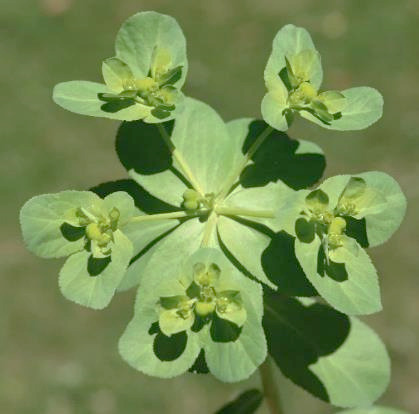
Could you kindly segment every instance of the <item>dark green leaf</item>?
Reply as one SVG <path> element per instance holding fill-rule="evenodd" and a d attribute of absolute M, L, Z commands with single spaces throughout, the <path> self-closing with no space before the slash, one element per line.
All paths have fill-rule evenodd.
<path fill-rule="evenodd" d="M 347 316 L 325 305 L 316 303 L 311 299 L 299 300 L 285 297 L 272 291 L 265 291 L 265 311 L 263 323 L 268 343 L 269 352 L 284 375 L 313 395 L 334 405 L 344 407 L 366 406 L 374 402 L 387 387 L 389 379 L 389 360 L 384 346 L 374 332 L 356 318 Z"/>
<path fill-rule="evenodd" d="M 263 400 L 264 396 L 259 390 L 255 389 L 250 390 L 246 391 L 239 396 L 233 401 L 229 403 L 216 412 L 216 414 L 251 414 L 255 413 L 260 406 Z"/>

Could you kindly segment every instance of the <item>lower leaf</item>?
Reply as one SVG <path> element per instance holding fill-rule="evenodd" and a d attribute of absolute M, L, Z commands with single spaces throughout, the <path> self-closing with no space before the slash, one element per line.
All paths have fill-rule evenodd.
<path fill-rule="evenodd" d="M 271 291 L 265 293 L 265 307 L 264 326 L 270 354 L 284 375 L 313 395 L 336 406 L 347 407 L 368 406 L 378 399 L 387 387 L 390 376 L 390 361 L 385 347 L 373 330 L 356 318 L 346 316 L 325 305 L 315 303 L 310 299 L 300 300 L 283 297 Z"/>

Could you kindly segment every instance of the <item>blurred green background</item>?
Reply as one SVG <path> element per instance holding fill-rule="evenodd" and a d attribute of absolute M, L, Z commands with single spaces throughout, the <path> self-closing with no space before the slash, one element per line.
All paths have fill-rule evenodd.
<path fill-rule="evenodd" d="M 384 311 L 366 319 L 379 333 L 387 345 L 393 361 L 392 382 L 381 402 L 419 413 L 419 287 L 418 282 L 419 256 L 418 218 L 419 200 L 419 90 L 418 86 L 419 66 L 419 0 L 323 0 L 195 0 L 2 0 L 0 8 L 0 111 L 1 123 L 0 160 L 2 224 L 0 238 L 1 277 L 0 282 L 0 413 L 5 414 L 73 414 L 210 413 L 250 384 L 258 384 L 257 374 L 248 382 L 231 385 L 221 384 L 209 376 L 184 375 L 170 382 L 149 378 L 129 368 L 117 354 L 117 341 L 132 313 L 134 291 L 118 295 L 109 308 L 101 312 L 84 309 L 65 300 L 58 291 L 56 276 L 61 262 L 40 260 L 24 250 L 18 226 L 18 209 L 32 195 L 69 189 L 84 189 L 101 182 L 126 177 L 113 149 L 117 122 L 79 116 L 61 109 L 50 100 L 53 86 L 60 81 L 82 79 L 100 81 L 100 60 L 113 55 L 114 37 L 122 21 L 137 11 L 154 10 L 172 15 L 178 19 L 187 37 L 190 66 L 186 93 L 213 105 L 226 120 L 243 116 L 260 116 L 260 102 L 264 92 L 263 71 L 275 32 L 286 23 L 302 25 L 310 31 L 322 56 L 325 69 L 325 88 L 342 89 L 351 86 L 369 85 L 379 89 L 385 97 L 385 112 L 382 121 L 365 131 L 348 133 L 328 131 L 300 120 L 289 130 L 292 137 L 312 140 L 322 146 L 328 158 L 327 175 L 378 169 L 393 175 L 401 184 L 409 199 L 408 215 L 402 227 L 387 245 L 370 251 L 381 276 Z M 327 414 L 338 411 L 314 399 L 284 380 L 281 388 L 288 413 Z"/>

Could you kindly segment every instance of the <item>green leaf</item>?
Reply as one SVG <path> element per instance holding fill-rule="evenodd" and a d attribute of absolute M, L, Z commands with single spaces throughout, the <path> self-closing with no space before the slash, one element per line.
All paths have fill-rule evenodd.
<path fill-rule="evenodd" d="M 341 116 L 331 121 L 329 125 L 325 124 L 310 113 L 306 111 L 301 111 L 300 114 L 305 118 L 328 129 L 339 130 L 344 131 L 365 129 L 380 119 L 382 115 L 383 107 L 383 99 L 380 93 L 375 89 L 368 87 L 355 87 L 341 92 L 347 100 L 344 108 L 341 112 Z"/>
<path fill-rule="evenodd" d="M 271 240 L 269 236 L 248 226 L 242 224 L 232 219 L 221 216 L 219 218 L 217 228 L 221 239 L 230 253 L 256 278 L 272 288 L 277 288 L 267 277 L 262 267 L 261 256 L 263 252 L 268 246 Z"/>
<path fill-rule="evenodd" d="M 364 194 L 356 199 L 352 196 L 352 201 L 359 210 L 358 214 L 353 216 L 358 219 L 365 218 L 365 230 L 368 241 L 368 246 L 376 246 L 387 241 L 400 225 L 405 214 L 406 208 L 406 199 L 399 185 L 393 178 L 386 174 L 381 172 L 372 171 L 354 175 L 341 175 L 329 178 L 322 183 L 319 187 L 321 190 L 328 194 L 330 201 L 329 205 L 332 210 L 337 207 L 342 195 L 349 184 L 358 178 L 365 181 L 365 190 Z M 351 192 L 355 191 L 353 187 Z"/>
<path fill-rule="evenodd" d="M 319 295 L 307 279 L 296 257 L 294 245 L 295 238 L 283 231 L 274 235 L 269 246 L 263 253 L 261 258 L 263 270 L 271 282 L 278 286 L 278 291 L 285 295 L 302 297 L 307 296 L 314 296 Z"/>
<path fill-rule="evenodd" d="M 186 41 L 182 31 L 175 19 L 169 16 L 151 11 L 147 12 L 141 12 L 132 16 L 124 22 L 117 35 L 115 44 L 117 57 L 127 64 L 133 72 L 135 78 L 144 78 L 149 76 L 149 72 L 156 69 L 152 64 L 159 66 L 168 64 L 168 68 L 173 68 L 182 67 L 182 72 L 180 78 L 175 84 L 179 88 L 184 84 L 188 65 L 186 54 Z"/>
<path fill-rule="evenodd" d="M 289 192 L 281 201 L 277 206 L 277 213 L 276 213 L 278 224 L 277 222 L 278 227 L 282 229 L 291 235 L 296 236 L 296 223 L 298 218 L 300 214 L 306 207 L 306 198 L 310 192 L 309 190 L 301 190 L 299 191 Z"/>
<path fill-rule="evenodd" d="M 290 59 L 304 51 L 310 50 L 316 53 L 306 52 L 300 55 L 299 64 L 305 63 L 309 69 L 310 81 L 317 90 L 320 87 L 323 75 L 320 59 L 319 57 L 311 58 L 318 55 L 308 30 L 290 24 L 285 26 L 278 32 L 273 41 L 273 45 L 272 52 L 269 58 L 264 72 L 265 82 L 268 90 L 275 90 L 282 81 L 278 74 L 286 65 L 285 57 Z M 308 56 L 312 57 L 307 61 Z M 264 119 L 269 123 L 268 119 Z"/>
<path fill-rule="evenodd" d="M 118 223 L 118 228 L 124 232 L 125 227 L 130 221 L 132 217 L 137 214 L 143 214 L 135 206 L 134 201 L 131 196 L 127 193 L 123 191 L 117 191 L 105 197 L 103 201 L 103 205 L 107 211 L 111 211 L 114 208 L 118 209 L 119 216 Z"/>
<path fill-rule="evenodd" d="M 269 352 L 284 375 L 292 381 L 317 397 L 339 407 L 353 407 L 369 405 L 379 398 L 388 385 L 390 374 L 390 361 L 384 345 L 375 333 L 366 325 L 354 317 L 349 318 L 325 305 L 306 300 L 304 306 L 299 300 L 285 297 L 268 290 L 265 295 L 265 307 L 264 326 L 269 346 Z"/>
<path fill-rule="evenodd" d="M 139 121 L 122 123 L 118 130 L 116 142 L 116 150 L 121 162 L 133 179 L 148 192 L 159 199 L 171 205 L 179 208 L 183 201 L 182 196 L 187 187 L 183 181 L 179 178 L 179 173 L 173 169 L 171 153 L 162 139 L 158 126 L 153 124 L 149 124 Z M 173 129 L 174 122 L 167 122 L 163 126 L 167 131 L 169 135 Z"/>
<path fill-rule="evenodd" d="M 327 194 L 320 189 L 318 189 L 309 193 L 306 198 L 305 201 L 308 208 L 314 211 L 323 211 L 327 209 L 329 204 L 329 198 Z"/>
<path fill-rule="evenodd" d="M 191 367 L 200 353 L 200 349 L 204 348 L 206 361 L 212 373 L 220 379 L 226 381 L 236 381 L 248 377 L 266 357 L 266 347 L 261 322 L 263 310 L 261 289 L 259 285 L 240 274 L 225 258 L 218 249 L 199 249 L 193 254 L 182 251 L 168 255 L 156 255 L 151 258 L 146 269 L 144 279 L 139 288 L 136 302 L 134 319 L 130 323 L 120 341 L 120 351 L 123 358 L 135 368 L 147 374 L 166 378 L 181 374 Z M 207 325 L 197 333 L 188 330 L 183 334 L 187 336 L 186 345 L 178 356 L 168 364 L 158 354 L 155 341 L 159 334 L 152 327 L 159 318 L 156 304 L 161 297 L 184 295 L 194 276 L 191 271 L 196 263 L 210 264 L 215 262 L 221 269 L 220 278 L 214 287 L 217 291 L 235 290 L 239 288 L 243 303 L 248 315 L 238 339 L 233 342 L 213 343 Z M 226 362 L 219 359 L 234 353 Z"/>
<path fill-rule="evenodd" d="M 227 272 L 222 270 L 220 282 L 217 287 L 220 291 L 227 290 L 239 290 L 242 299 L 243 305 L 247 313 L 247 318 L 237 339 L 232 342 L 217 342 L 209 340 L 207 331 L 204 329 L 199 333 L 205 352 L 205 356 L 206 362 L 211 373 L 220 380 L 226 382 L 234 382 L 244 380 L 250 376 L 266 358 L 267 348 L 265 337 L 261 323 L 263 312 L 263 305 L 261 285 L 247 278 L 232 267 L 232 264 L 227 265 L 232 268 L 227 278 L 222 276 Z M 217 264 L 221 264 L 226 258 L 220 258 Z"/>
<path fill-rule="evenodd" d="M 100 198 L 91 192 L 85 191 L 65 191 L 55 194 L 47 194 L 36 196 L 27 201 L 20 211 L 20 221 L 24 240 L 26 245 L 29 250 L 40 257 L 49 258 L 53 258 L 64 257 L 83 249 L 85 242 L 83 238 L 77 238 L 72 240 L 67 237 L 61 226 L 65 223 L 78 227 L 78 224 L 74 222 L 73 212 L 79 207 L 85 205 L 97 204 L 101 202 Z"/>
<path fill-rule="evenodd" d="M 366 252 L 359 246 L 357 256 L 353 255 L 350 251 L 340 247 L 340 263 L 335 263 L 331 260 L 328 264 L 323 252 L 322 243 L 317 235 L 311 243 L 302 242 L 296 239 L 295 246 L 296 255 L 308 279 L 313 285 L 322 297 L 331 305 L 338 310 L 346 314 L 353 315 L 358 315 L 369 314 L 377 312 L 382 308 L 381 304 L 377 273 Z"/>
<path fill-rule="evenodd" d="M 255 413 L 260 406 L 264 398 L 263 394 L 259 390 L 255 389 L 251 389 L 242 393 L 233 401 L 227 404 L 215 413 L 218 414 L 251 414 Z"/>
<path fill-rule="evenodd" d="M 120 109 L 115 107 L 115 111 L 103 109 L 105 102 L 99 99 L 99 94 L 113 93 L 106 85 L 87 81 L 70 81 L 57 84 L 54 88 L 53 95 L 54 102 L 63 108 L 72 112 L 88 116 L 101 117 L 120 120 L 129 121 L 146 118 L 150 118 L 150 108 L 140 104 L 134 104 Z"/>
<path fill-rule="evenodd" d="M 240 184 L 244 187 L 260 187 L 265 185 L 270 182 L 282 181 L 288 186 L 295 190 L 309 187 L 315 184 L 322 177 L 325 167 L 325 158 L 323 152 L 320 147 L 313 143 L 308 141 L 292 139 L 284 133 L 277 131 L 272 131 L 267 137 L 263 143 L 252 157 L 251 161 L 241 175 L 240 180 Z M 237 128 L 236 134 L 241 137 L 239 142 L 243 142 L 242 148 L 242 152 L 246 152 L 259 136 L 269 126 L 263 121 L 250 119 L 231 121 L 241 125 L 241 129 Z"/>
<path fill-rule="evenodd" d="M 230 139 L 228 131 L 224 122 L 216 112 L 209 106 L 202 102 L 187 97 L 185 104 L 185 108 L 181 115 L 176 119 L 175 126 L 171 138 L 174 145 L 181 155 L 199 184 L 202 190 L 203 194 L 212 193 L 217 194 L 220 190 L 226 179 L 230 174 L 235 161 L 237 148 L 234 141 Z M 176 161 L 175 166 L 180 169 Z"/>
<path fill-rule="evenodd" d="M 133 79 L 133 74 L 131 70 L 127 64 L 121 60 L 115 57 L 111 58 L 105 59 L 102 65 L 102 71 L 104 80 L 107 87 L 115 93 L 118 94 L 125 90 L 124 81 Z"/>
<path fill-rule="evenodd" d="M 285 86 L 279 85 L 274 89 L 270 90 L 264 97 L 262 101 L 261 107 L 261 111 L 263 119 L 272 127 L 279 131 L 286 131 L 291 125 L 293 117 L 287 116 L 287 111 L 290 111 L 287 103 L 288 93 Z"/>
<path fill-rule="evenodd" d="M 340 92 L 336 91 L 327 91 L 320 93 L 318 98 L 325 104 L 329 113 L 334 114 L 343 110 L 347 104 L 347 100 L 344 95 Z"/>
<path fill-rule="evenodd" d="M 409 414 L 408 412 L 397 409 L 386 407 L 377 406 L 373 406 L 369 408 L 358 408 L 349 410 L 341 411 L 336 414 Z"/>
<path fill-rule="evenodd" d="M 295 54 L 289 54 L 287 60 L 288 62 L 287 69 L 289 65 L 292 70 L 292 74 L 302 81 L 307 82 L 311 82 L 313 78 L 315 79 L 313 83 L 315 84 L 317 80 L 315 77 L 322 73 L 320 54 L 316 50 L 312 48 L 302 50 Z M 295 87 L 299 86 L 299 82 L 293 85 Z M 320 85 L 321 81 L 316 87 L 317 90 Z"/>
<path fill-rule="evenodd" d="M 366 230 L 369 246 L 373 247 L 381 244 L 388 240 L 400 225 L 404 217 L 406 210 L 406 199 L 398 183 L 390 176 L 381 172 L 374 171 L 355 175 L 364 179 L 368 187 L 384 196 L 386 201 L 382 209 L 370 210 L 368 215 L 365 216 L 366 226 Z"/>
<path fill-rule="evenodd" d="M 112 253 L 109 260 L 103 259 L 93 259 L 90 253 L 86 251 L 76 253 L 69 257 L 60 271 L 59 284 L 61 292 L 66 298 L 84 306 L 90 307 L 94 309 L 103 309 L 108 305 L 123 277 L 133 253 L 132 244 L 129 240 L 120 230 L 116 230 L 113 234 L 114 240 L 112 244 Z M 97 272 L 92 269 L 95 265 L 100 267 Z M 104 267 L 100 262 L 105 260 Z M 94 261 L 99 262 L 95 264 Z"/>
<path fill-rule="evenodd" d="M 148 375 L 156 376 L 162 378 L 171 378 L 186 372 L 193 364 L 200 352 L 201 348 L 197 334 L 189 331 L 185 333 L 186 337 L 186 343 L 179 354 L 177 352 L 172 358 L 164 358 L 158 350 L 161 343 L 165 340 L 170 345 L 169 338 L 158 332 L 150 332 L 152 325 L 157 321 L 157 316 L 154 303 L 150 303 L 150 296 L 154 301 L 156 298 L 148 292 L 140 289 L 137 298 L 137 303 L 141 304 L 134 317 L 128 325 L 119 341 L 119 350 L 120 354 L 125 361 L 134 368 Z"/>
<path fill-rule="evenodd" d="M 158 265 L 154 263 L 160 260 L 172 262 L 182 257 L 186 258 L 200 247 L 205 224 L 196 219 L 191 219 L 182 224 L 172 232 L 162 239 L 157 241 L 152 247 L 137 255 L 129 267 L 119 287 L 119 290 L 126 290 L 138 284 L 142 281 L 148 278 L 153 278 L 152 269 Z M 153 227 L 149 230 L 154 232 L 155 228 Z M 172 221 L 177 223 L 176 219 Z M 162 224 L 163 228 L 167 226 Z"/>
<path fill-rule="evenodd" d="M 240 185 L 229 195 L 222 205 L 222 207 L 237 209 L 237 215 L 250 220 L 264 225 L 276 232 L 282 229 L 282 219 L 277 209 L 278 204 L 282 204 L 284 199 L 289 199 L 291 193 L 295 193 L 296 192 L 280 181 L 273 183 L 269 183 L 262 187 L 258 187 L 244 188 Z M 244 208 L 247 210 L 273 212 L 271 213 L 276 216 L 271 218 L 252 216 L 246 216 L 246 214 L 240 214 L 240 209 Z"/>
<path fill-rule="evenodd" d="M 139 222 L 134 220 L 122 227 L 124 234 L 132 241 L 134 248 L 134 255 L 137 255 L 141 252 L 151 243 L 167 232 L 179 225 L 179 220 L 167 219 L 165 220 L 156 220 Z"/>

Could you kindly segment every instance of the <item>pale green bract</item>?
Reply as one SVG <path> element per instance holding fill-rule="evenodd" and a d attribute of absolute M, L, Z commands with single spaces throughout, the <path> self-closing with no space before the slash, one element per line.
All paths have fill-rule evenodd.
<path fill-rule="evenodd" d="M 238 183 L 240 172 L 239 167 L 253 164 L 250 159 L 248 165 L 241 151 L 253 121 L 248 119 L 234 121 L 226 125 L 216 112 L 205 103 L 186 97 L 184 110 L 177 118 L 170 138 L 189 169 L 189 177 L 179 178 L 179 174 L 170 170 L 166 170 L 152 174 L 143 174 L 133 169 L 129 170 L 129 174 L 152 195 L 179 208 L 184 206 L 182 194 L 189 194 L 194 185 L 196 195 L 201 201 L 195 210 L 186 209 L 197 214 L 215 212 L 212 229 L 208 226 L 212 239 L 212 246 L 218 247 L 217 232 L 226 248 L 254 277 L 271 287 L 276 288 L 264 272 L 261 261 L 261 255 L 271 241 L 269 236 L 240 223 L 235 220 L 242 218 L 261 223 L 279 230 L 276 225 L 275 204 L 293 191 L 280 181 L 256 188 L 237 187 L 230 197 L 228 193 L 231 187 Z M 174 159 L 174 166 L 180 173 L 184 172 L 177 159 Z M 249 242 L 255 254 L 248 255 Z M 191 177 L 195 179 L 186 186 L 185 181 Z M 255 194 L 259 201 L 255 203 Z M 136 279 L 133 274 L 130 280 Z"/>
<path fill-rule="evenodd" d="M 262 102 L 262 114 L 265 121 L 274 128 L 283 131 L 288 129 L 297 113 L 309 120 L 329 129 L 340 130 L 358 130 L 366 128 L 378 120 L 382 114 L 383 99 L 379 92 L 369 87 L 358 87 L 340 91 L 319 91 L 323 75 L 320 56 L 313 43 L 309 34 L 305 29 L 291 25 L 286 25 L 277 34 L 273 42 L 273 48 L 264 73 L 265 83 L 268 91 Z"/>
<path fill-rule="evenodd" d="M 266 343 L 261 323 L 263 308 L 261 287 L 241 274 L 232 266 L 218 249 L 203 248 L 196 251 L 185 261 L 183 256 L 171 256 L 164 260 L 156 256 L 151 259 L 146 269 L 146 275 L 137 295 L 134 317 L 120 339 L 119 347 L 122 357 L 135 368 L 149 375 L 167 378 L 179 375 L 191 368 L 201 351 L 204 351 L 205 361 L 211 373 L 221 380 L 229 382 L 242 380 L 250 376 L 266 356 Z M 211 302 L 202 302 L 205 286 L 213 288 L 218 295 L 211 309 Z M 230 296 L 226 311 L 221 307 L 220 298 L 227 297 L 227 292 L 235 292 L 239 297 L 237 304 Z M 175 352 L 172 356 L 165 354 L 163 348 L 164 341 Z M 211 275 L 211 266 L 216 270 Z M 229 306 L 233 306 L 235 310 L 228 310 Z"/>
<path fill-rule="evenodd" d="M 380 293 L 376 271 L 363 247 L 374 246 L 387 240 L 399 226 L 404 215 L 406 206 L 405 198 L 398 184 L 387 174 L 376 172 L 367 172 L 353 176 L 345 175 L 333 177 L 326 180 L 314 191 L 302 190 L 289 196 L 279 206 L 279 211 L 286 211 L 283 217 L 284 229 L 296 237 L 295 246 L 296 255 L 307 277 L 319 293 L 335 308 L 347 314 L 354 315 L 375 313 L 381 309 Z"/>
<path fill-rule="evenodd" d="M 86 81 L 71 81 L 58 84 L 54 89 L 53 98 L 56 103 L 67 110 L 84 115 L 129 121 L 140 120 L 149 123 L 156 123 L 174 118 L 182 108 L 183 96 L 180 90 L 184 84 L 187 71 L 186 43 L 181 29 L 176 21 L 172 17 L 154 12 L 143 12 L 130 17 L 122 26 L 117 35 L 115 46 L 116 50 L 116 56 L 105 60 L 102 66 L 102 71 L 105 84 Z"/>
<path fill-rule="evenodd" d="M 20 218 L 24 240 L 29 250 L 38 255 L 45 258 L 70 256 L 60 271 L 59 286 L 64 296 L 77 303 L 96 309 L 102 309 L 108 305 L 123 277 L 133 254 L 133 245 L 123 231 L 137 210 L 131 197 L 123 192 L 116 192 L 103 199 L 91 192 L 83 191 L 64 191 L 60 193 L 37 196 L 29 200 L 21 209 Z"/>
<path fill-rule="evenodd" d="M 348 408 L 369 405 L 379 398 L 388 385 L 390 377 L 390 360 L 384 345 L 374 331 L 355 317 L 349 317 L 323 304 L 317 303 L 312 299 L 287 298 L 274 292 L 268 292 L 265 296 L 265 308 L 264 325 L 269 347 L 269 353 L 286 377 L 315 396 L 336 406 Z"/>

